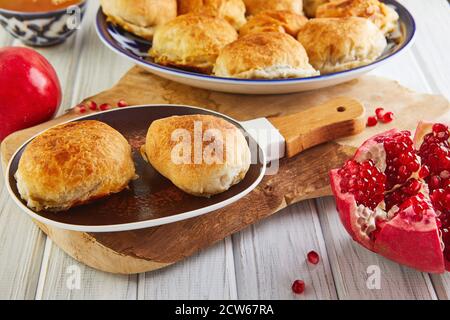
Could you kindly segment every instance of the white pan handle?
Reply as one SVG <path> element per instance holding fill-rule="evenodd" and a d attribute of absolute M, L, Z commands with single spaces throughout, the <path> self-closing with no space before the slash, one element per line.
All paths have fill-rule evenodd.
<path fill-rule="evenodd" d="M 241 122 L 239 123 L 243 126 L 247 133 L 249 135 L 257 142 L 260 147 L 265 153 L 266 157 L 266 161 L 269 162 L 283 158 L 285 156 L 286 144 L 284 137 L 280 133 L 271 123 L 270 121 L 265 118 L 257 118 L 257 119 Z"/>

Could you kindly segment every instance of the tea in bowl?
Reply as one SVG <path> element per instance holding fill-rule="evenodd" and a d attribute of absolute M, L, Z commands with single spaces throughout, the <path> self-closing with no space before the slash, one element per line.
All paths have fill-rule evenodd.
<path fill-rule="evenodd" d="M 87 4 L 87 0 L 0 0 L 0 23 L 6 31 L 16 38 L 20 39 L 26 45 L 39 47 L 50 46 L 62 43 L 78 29 L 85 14 Z"/>

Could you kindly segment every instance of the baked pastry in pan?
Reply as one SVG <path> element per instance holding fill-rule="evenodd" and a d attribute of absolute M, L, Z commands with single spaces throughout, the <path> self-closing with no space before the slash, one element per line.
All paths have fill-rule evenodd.
<path fill-rule="evenodd" d="M 177 16 L 177 4 L 176 0 L 100 0 L 101 6 L 104 13 L 107 16 L 109 21 L 136 35 L 146 39 L 151 40 L 155 31 L 155 27 L 165 23 L 173 19 Z"/>
<path fill-rule="evenodd" d="M 236 31 L 228 22 L 223 19 L 204 15 L 189 14 L 179 16 L 173 20 L 157 28 L 153 41 L 153 45 L 150 51 L 150 55 L 156 63 L 163 65 L 177 67 L 188 70 L 209 74 L 212 70 L 215 62 L 219 53 L 223 47 L 237 39 L 238 35 Z"/>
<path fill-rule="evenodd" d="M 318 18 L 309 20 L 300 30 L 298 35 L 298 39 L 304 46 L 308 54 L 310 62 L 317 70 L 324 74 L 342 71 L 369 64 L 377 59 L 383 52 L 388 44 L 382 32 L 377 26 L 367 19 L 356 17 L 350 17 L 348 18 Z"/>
<path fill-rule="evenodd" d="M 246 7 L 247 11 L 247 15 L 254 15 L 260 12 L 270 10 L 285 10 L 293 12 L 299 14 L 303 14 L 303 0 L 244 0 Z"/>
<path fill-rule="evenodd" d="M 146 139 L 146 144 L 141 148 L 143 157 L 162 175 L 172 181 L 173 184 L 185 192 L 197 196 L 208 197 L 223 192 L 243 180 L 250 166 L 251 156 L 247 142 L 243 134 L 236 126 L 221 118 L 208 115 L 189 115 L 187 116 L 175 116 L 154 121 L 149 128 Z"/>
<path fill-rule="evenodd" d="M 178 0 L 178 14 L 183 15 L 181 14 L 193 13 L 209 15 L 216 17 L 222 18 L 226 20 L 237 30 L 246 23 L 246 16 L 245 18 L 246 8 L 243 0 Z"/>
<path fill-rule="evenodd" d="M 316 16 L 316 12 L 317 8 L 321 5 L 329 2 L 333 0 L 303 0 L 303 10 L 305 15 L 310 18 L 314 18 Z"/>
<path fill-rule="evenodd" d="M 337 18 L 355 16 L 369 19 L 382 30 L 385 35 L 397 30 L 399 17 L 396 11 L 392 8 L 377 0 L 334 0 L 322 5 L 317 8 L 316 17 L 321 18 L 332 17 Z"/>
<path fill-rule="evenodd" d="M 247 34 L 259 32 L 280 32 L 289 34 L 294 37 L 296 37 L 300 28 L 309 20 L 305 16 L 294 13 L 290 11 L 279 11 L 271 10 L 269 11 L 264 11 L 255 15 L 250 17 L 245 25 L 239 30 L 239 34 L 242 36 Z"/>
<path fill-rule="evenodd" d="M 20 159 L 17 171 L 15 175 L 18 190 L 22 198 L 27 202 L 27 206 L 35 210 L 62 211 L 123 190 L 136 175 L 131 153 L 131 148 L 126 139 L 116 130 L 102 122 L 89 120 L 68 123 L 49 129 L 37 137 L 27 145 Z"/>
<path fill-rule="evenodd" d="M 307 53 L 301 44 L 292 37 L 284 33 L 274 32 L 268 32 L 266 33 L 251 33 L 226 46 L 222 51 L 217 60 L 214 70 L 214 74 L 221 77 L 227 77 L 251 79 L 266 79 L 289 78 L 296 78 L 313 76 L 320 74 L 309 64 Z"/>

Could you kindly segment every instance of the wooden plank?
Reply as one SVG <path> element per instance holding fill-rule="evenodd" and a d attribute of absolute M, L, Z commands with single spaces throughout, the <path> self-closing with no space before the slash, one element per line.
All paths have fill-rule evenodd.
<path fill-rule="evenodd" d="M 448 85 L 450 82 L 450 58 L 448 54 L 450 50 L 450 37 L 441 35 L 447 35 L 450 30 L 450 7 L 448 2 L 444 0 L 440 0 L 434 1 L 432 6 L 426 2 L 418 0 L 401 1 L 414 15 L 417 21 L 418 27 L 418 31 L 417 42 L 413 49 L 414 54 L 422 71 L 429 85 L 431 92 L 444 95 L 450 100 L 450 88 Z M 450 274 L 443 275 L 432 275 L 431 279 L 439 299 L 450 299 Z"/>
<path fill-rule="evenodd" d="M 402 0 L 401 2 L 409 9 L 416 19 L 417 25 L 417 40 L 415 45 L 413 51 L 422 69 L 431 88 L 434 93 L 440 93 L 450 99 L 450 91 L 449 87 L 450 79 L 450 59 L 448 53 L 450 49 L 450 37 L 448 34 L 450 31 L 450 4 L 445 0 L 435 0 L 431 1 L 415 0 Z"/>
<path fill-rule="evenodd" d="M 287 208 L 273 216 L 233 236 L 233 243 L 235 255 L 236 280 L 239 299 L 336 299 L 336 292 L 320 225 L 314 205 L 312 201 L 306 201 Z M 300 279 L 305 281 L 307 288 L 303 295 L 294 295 L 291 288 L 293 280 Z M 306 255 L 313 249 L 321 255 L 321 262 L 315 266 L 306 262 Z"/>
<path fill-rule="evenodd" d="M 77 262 L 60 249 L 53 245 L 50 250 L 47 268 L 42 290 L 38 290 L 37 299 L 53 299 L 62 300 L 72 299 L 77 300 L 104 299 L 125 300 L 136 299 L 137 295 L 137 275 L 123 276 L 99 272 Z"/>
<path fill-rule="evenodd" d="M 436 296 L 430 282 L 428 274 L 423 274 L 390 261 L 365 249 L 350 238 L 341 223 L 338 215 L 335 209 L 335 201 L 331 198 L 322 198 L 317 200 L 321 223 L 323 230 L 335 283 L 339 299 L 435 299 Z M 374 286 L 369 277 L 373 275 L 373 269 L 369 268 L 378 268 L 380 277 L 380 287 Z M 370 286 L 366 285 L 369 279 Z"/>
<path fill-rule="evenodd" d="M 17 209 L 15 204 L 10 199 L 3 182 L 3 175 L 0 173 L 0 271 L 0 299 L 30 299 L 34 298 L 38 281 L 43 249 L 45 242 L 45 236 L 33 223 L 28 217 Z"/>
<path fill-rule="evenodd" d="M 234 274 L 233 257 L 229 255 L 233 252 L 222 240 L 218 244 L 204 250 L 185 260 L 166 268 L 147 273 L 140 277 L 139 286 L 139 291 L 142 291 L 138 299 L 168 299 L 172 300 L 183 299 L 236 299 L 236 288 Z"/>

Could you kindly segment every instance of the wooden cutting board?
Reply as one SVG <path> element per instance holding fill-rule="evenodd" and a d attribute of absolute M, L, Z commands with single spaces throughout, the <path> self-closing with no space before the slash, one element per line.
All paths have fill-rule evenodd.
<path fill-rule="evenodd" d="M 450 119 L 450 104 L 444 97 L 415 93 L 401 86 L 395 81 L 373 76 L 367 76 L 333 87 L 311 92 L 285 95 L 259 96 L 234 95 L 207 91 L 178 84 L 152 75 L 136 67 L 126 74 L 114 88 L 87 99 L 114 105 L 122 98 L 132 105 L 145 104 L 184 104 L 202 107 L 218 111 L 239 120 L 246 120 L 262 117 L 285 115 L 304 110 L 323 103 L 332 98 L 343 96 L 355 98 L 364 104 L 369 114 L 373 114 L 376 107 L 381 106 L 396 113 L 396 120 L 390 124 L 367 129 L 360 135 L 321 145 L 305 151 L 295 158 L 281 160 L 279 173 L 274 176 L 267 176 L 255 190 L 241 200 L 225 208 L 206 215 L 172 224 L 141 230 L 113 233 L 85 233 L 61 230 L 35 222 L 54 242 L 74 258 L 94 268 L 108 272 L 128 274 L 149 271 L 164 267 L 179 261 L 248 226 L 277 212 L 290 204 L 307 199 L 331 195 L 328 178 L 329 170 L 339 166 L 354 153 L 356 147 L 373 134 L 395 128 L 414 130 L 419 120 L 441 121 Z M 4 169 L 12 155 L 23 142 L 40 131 L 61 122 L 80 116 L 72 110 L 63 116 L 38 126 L 15 133 L 4 140 L 1 146 L 2 165 Z"/>

